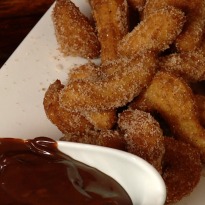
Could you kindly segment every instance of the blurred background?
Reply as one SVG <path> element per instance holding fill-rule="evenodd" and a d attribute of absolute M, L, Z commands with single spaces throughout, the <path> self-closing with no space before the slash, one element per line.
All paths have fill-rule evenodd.
<path fill-rule="evenodd" d="M 9 57 L 22 41 L 29 32 L 53 3 L 55 1 L 53 0 L 0 0 L 0 67 L 4 64 Z"/>

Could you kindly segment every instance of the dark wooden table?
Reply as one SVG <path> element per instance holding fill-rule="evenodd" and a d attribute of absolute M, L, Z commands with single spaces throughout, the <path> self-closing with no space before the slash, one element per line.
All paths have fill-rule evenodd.
<path fill-rule="evenodd" d="M 12 53 L 17 47 L 29 32 L 42 16 L 52 4 L 55 0 L 0 0 L 0 67 L 2 66 Z"/>

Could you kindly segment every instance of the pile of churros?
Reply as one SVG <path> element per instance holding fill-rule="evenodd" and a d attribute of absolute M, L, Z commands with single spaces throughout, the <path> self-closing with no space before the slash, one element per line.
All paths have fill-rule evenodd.
<path fill-rule="evenodd" d="M 57 0 L 53 10 L 52 17 L 59 49 L 64 55 L 79 56 L 90 59 L 97 58 L 101 59 L 100 65 L 96 65 L 90 60 L 86 64 L 74 67 L 70 72 L 65 86 L 58 79 L 50 85 L 45 94 L 44 101 L 44 106 L 46 114 L 52 123 L 56 125 L 63 134 L 62 140 L 93 144 L 110 147 L 122 150 L 138 155 L 153 165 L 163 177 L 167 187 L 167 204 L 174 203 L 180 200 L 185 196 L 190 194 L 199 181 L 203 164 L 205 160 L 205 69 L 205 0 L 150 0 L 89 0 L 92 12 L 92 18 L 88 19 L 71 0 Z"/>

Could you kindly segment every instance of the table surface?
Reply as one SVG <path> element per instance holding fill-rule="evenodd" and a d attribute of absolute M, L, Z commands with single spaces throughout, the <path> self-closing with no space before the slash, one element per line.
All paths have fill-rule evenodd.
<path fill-rule="evenodd" d="M 0 0 L 0 67 L 4 64 L 9 57 L 22 41 L 26 36 L 29 32 L 39 20 L 52 4 L 55 0 Z"/>

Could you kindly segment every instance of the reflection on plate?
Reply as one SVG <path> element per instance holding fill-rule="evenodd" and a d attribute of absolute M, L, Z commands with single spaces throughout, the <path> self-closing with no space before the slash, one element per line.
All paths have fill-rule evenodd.
<path fill-rule="evenodd" d="M 1 137 L 33 138 L 39 136 L 47 136 L 57 140 L 61 135 L 60 131 L 48 120 L 44 112 L 43 105 L 42 103 L 45 91 L 51 82 L 59 78 L 63 83 L 67 77 L 67 73 L 71 67 L 77 64 L 84 64 L 87 60 L 76 57 L 64 57 L 59 53 L 57 44 L 51 19 L 52 6 L 48 11 L 16 50 L 10 58 L 0 70 L 0 92 L 1 96 L 0 105 L 0 133 Z M 203 192 L 205 188 L 205 178 L 203 177 L 191 196 L 185 198 L 176 205 L 203 205 L 205 202 L 205 196 Z M 76 0 L 73 2 L 80 7 L 81 11 L 87 15 L 90 15 L 88 1 Z"/>

